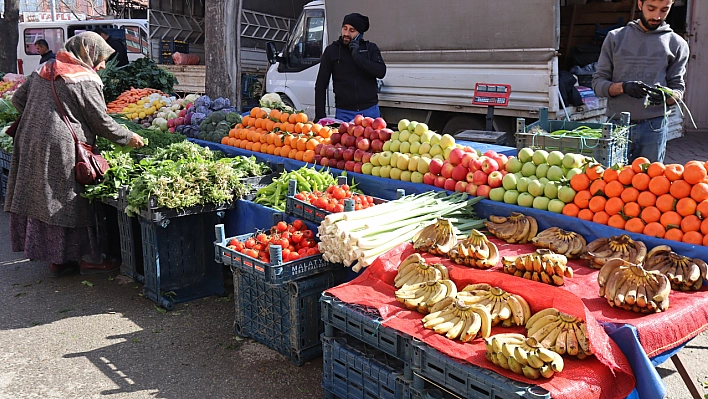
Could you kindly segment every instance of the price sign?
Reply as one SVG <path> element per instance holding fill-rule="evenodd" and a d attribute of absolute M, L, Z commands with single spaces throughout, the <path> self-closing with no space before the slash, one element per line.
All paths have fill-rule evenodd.
<path fill-rule="evenodd" d="M 507 107 L 509 103 L 509 99 L 511 91 L 511 86 L 507 84 L 499 84 L 477 83 L 476 82 L 472 104 L 477 105 L 488 106 L 492 107 L 499 106 Z"/>

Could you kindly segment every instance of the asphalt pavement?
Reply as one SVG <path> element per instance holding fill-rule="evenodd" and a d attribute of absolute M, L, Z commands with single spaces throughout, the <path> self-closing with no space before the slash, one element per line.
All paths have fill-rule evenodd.
<path fill-rule="evenodd" d="M 321 357 L 296 368 L 282 355 L 249 339 L 243 339 L 233 335 L 234 306 L 233 297 L 210 297 L 177 305 L 174 311 L 166 312 L 141 295 L 142 285 L 116 275 L 49 277 L 47 263 L 28 260 L 10 250 L 7 227 L 0 229 L 0 382 L 0 399 L 67 398 L 108 398 L 123 399 L 162 398 L 178 399 L 205 398 L 324 398 L 320 383 L 322 370 Z M 691 341 L 679 354 L 697 386 L 708 379 L 708 333 L 703 333 Z M 666 162 L 685 162 L 691 159 L 705 159 L 708 137 L 691 135 L 669 142 Z M 668 386 L 667 399 L 691 398 L 671 360 L 656 368 Z M 0 213 L 0 226 L 7 226 L 9 218 L 6 213 Z"/>

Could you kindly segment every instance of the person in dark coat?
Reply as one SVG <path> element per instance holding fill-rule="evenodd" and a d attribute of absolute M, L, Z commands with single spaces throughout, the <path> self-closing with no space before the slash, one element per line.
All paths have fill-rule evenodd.
<path fill-rule="evenodd" d="M 350 121 L 358 114 L 374 118 L 379 117 L 377 78 L 382 79 L 386 73 L 386 67 L 380 51 L 376 44 L 363 39 L 363 35 L 369 28 L 369 18 L 357 13 L 345 15 L 340 37 L 326 48 L 321 58 L 318 75 L 315 86 L 315 121 L 326 117 L 325 104 L 330 78 L 332 78 L 335 97 L 336 118 L 345 121 Z"/>
<path fill-rule="evenodd" d="M 127 54 L 127 50 L 123 42 L 116 38 L 109 36 L 106 31 L 99 27 L 98 27 L 93 31 L 100 35 L 106 42 L 111 47 L 116 51 L 107 61 L 108 62 L 112 61 L 116 57 L 118 61 L 116 66 L 121 67 L 127 65 L 129 62 Z"/>
<path fill-rule="evenodd" d="M 95 212 L 91 203 L 81 195 L 85 186 L 77 182 L 75 174 L 76 152 L 74 140 L 56 105 L 51 87 L 51 79 L 55 80 L 56 94 L 79 140 L 92 146 L 99 135 L 117 144 L 140 148 L 143 144 L 142 138 L 123 127 L 107 114 L 102 82 L 96 71 L 105 67 L 105 61 L 114 51 L 101 37 L 92 32 L 84 32 L 69 39 L 57 54 L 56 60 L 48 62 L 32 73 L 13 95 L 12 102 L 22 116 L 15 136 L 4 209 L 10 215 L 10 241 L 13 252 L 23 252 L 28 259 L 50 262 L 49 275 L 56 277 L 80 270 L 82 274 L 114 271 L 120 267 L 120 262 L 104 261 L 98 241 Z"/>
<path fill-rule="evenodd" d="M 56 55 L 49 48 L 48 42 L 43 39 L 38 39 L 34 44 L 36 49 L 38 53 L 42 56 L 40 60 L 40 65 L 48 61 L 56 58 Z"/>

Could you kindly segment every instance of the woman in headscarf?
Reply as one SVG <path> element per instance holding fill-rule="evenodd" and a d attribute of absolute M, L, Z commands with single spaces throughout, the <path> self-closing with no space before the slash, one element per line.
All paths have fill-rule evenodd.
<path fill-rule="evenodd" d="M 94 207 L 83 197 L 84 187 L 76 181 L 74 169 L 76 158 L 74 140 L 55 103 L 50 80 L 55 79 L 56 93 L 79 140 L 93 145 L 98 135 L 120 145 L 128 145 L 135 148 L 143 146 L 142 138 L 119 125 L 107 114 L 102 82 L 96 71 L 105 67 L 105 61 L 114 51 L 97 33 L 85 32 L 70 38 L 56 57 L 56 61 L 46 63 L 25 82 L 14 94 L 12 100 L 22 117 L 16 134 L 4 208 L 10 215 L 10 238 L 13 251 L 22 252 L 31 260 L 50 262 L 50 275 L 56 277 L 80 270 L 83 275 L 116 270 L 121 265 L 103 259 L 97 240 Z"/>

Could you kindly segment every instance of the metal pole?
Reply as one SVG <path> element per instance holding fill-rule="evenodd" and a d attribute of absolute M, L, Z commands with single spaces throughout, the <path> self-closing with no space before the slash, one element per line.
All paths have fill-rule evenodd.
<path fill-rule="evenodd" d="M 55 21 L 56 13 L 55 8 L 56 10 L 56 0 L 51 0 L 51 20 L 54 21 Z"/>

